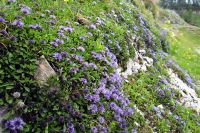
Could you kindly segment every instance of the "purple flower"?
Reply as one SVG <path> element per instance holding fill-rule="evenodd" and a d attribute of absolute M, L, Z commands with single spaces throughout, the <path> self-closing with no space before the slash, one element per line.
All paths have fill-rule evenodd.
<path fill-rule="evenodd" d="M 6 35 L 7 34 L 6 30 L 2 29 L 4 30 L 1 30 L 0 32 L 2 35 Z"/>
<path fill-rule="evenodd" d="M 33 40 L 29 39 L 28 42 L 30 44 L 34 44 L 36 42 Z"/>
<path fill-rule="evenodd" d="M 93 133 L 97 133 L 98 131 L 97 127 L 96 126 L 92 126 L 91 128 L 91 132 Z"/>
<path fill-rule="evenodd" d="M 53 116 L 49 116 L 48 119 L 49 122 L 51 122 L 55 119 L 54 118 Z"/>
<path fill-rule="evenodd" d="M 92 101 L 92 97 L 93 98 L 91 94 L 87 94 L 83 97 L 88 101 Z"/>
<path fill-rule="evenodd" d="M 104 105 L 102 103 L 99 107 L 99 111 L 102 113 L 106 112 L 105 111 Z"/>
<path fill-rule="evenodd" d="M 124 118 L 121 123 L 120 122 L 118 126 L 121 128 L 126 128 L 126 120 Z"/>
<path fill-rule="evenodd" d="M 136 25 L 133 27 L 134 31 L 134 32 L 138 31 L 138 27 Z"/>
<path fill-rule="evenodd" d="M 192 84 L 193 82 L 192 78 L 189 76 L 185 76 L 184 79 L 188 84 Z"/>
<path fill-rule="evenodd" d="M 99 95 L 95 94 L 95 96 L 94 94 L 92 98 L 94 102 L 95 103 L 100 101 L 100 99 Z"/>
<path fill-rule="evenodd" d="M 100 116 L 99 115 L 98 120 L 102 125 L 105 121 L 104 117 Z"/>
<path fill-rule="evenodd" d="M 22 28 L 24 25 L 24 23 L 19 20 L 14 20 L 12 23 L 13 26 L 18 26 L 16 27 Z"/>
<path fill-rule="evenodd" d="M 101 53 L 91 52 L 92 57 L 96 59 L 97 60 L 103 60 L 104 58 L 102 54 Z"/>
<path fill-rule="evenodd" d="M 21 118 L 17 117 L 13 119 L 6 122 L 5 124 L 5 128 L 12 131 L 19 130 L 23 129 L 24 124 L 25 124 L 23 120 Z"/>
<path fill-rule="evenodd" d="M 9 130 L 15 130 L 15 128 L 14 121 L 12 120 L 10 120 L 5 123 L 5 128 Z"/>
<path fill-rule="evenodd" d="M 90 113 L 94 113 L 93 114 L 97 112 L 98 110 L 97 106 L 94 104 L 91 105 L 87 108 L 92 112 Z"/>
<path fill-rule="evenodd" d="M 53 20 L 48 20 L 50 21 L 46 22 L 52 25 L 55 25 L 57 23 Z"/>
<path fill-rule="evenodd" d="M 65 52 L 61 52 L 61 55 L 65 57 L 69 56 L 68 55 L 68 53 L 64 51 Z"/>
<path fill-rule="evenodd" d="M 103 25 L 104 23 L 98 16 L 96 19 L 97 24 L 99 25 Z"/>
<path fill-rule="evenodd" d="M 112 94 L 112 92 L 108 90 L 103 90 L 104 97 L 108 100 L 109 100 Z"/>
<path fill-rule="evenodd" d="M 116 103 L 112 102 L 109 104 L 109 107 L 112 109 L 116 109 L 117 106 Z"/>
<path fill-rule="evenodd" d="M 73 32 L 73 28 L 69 27 L 66 27 L 66 31 L 69 31 L 67 32 L 72 33 Z"/>
<path fill-rule="evenodd" d="M 122 120 L 121 116 L 117 114 L 116 115 L 115 113 L 114 118 L 117 122 L 121 122 Z"/>
<path fill-rule="evenodd" d="M 134 128 L 133 130 L 132 128 L 131 133 L 137 133 L 137 132 Z"/>
<path fill-rule="evenodd" d="M 71 73 L 76 73 L 80 70 L 77 68 L 72 68 L 68 71 Z"/>
<path fill-rule="evenodd" d="M 30 14 L 30 8 L 26 6 L 25 6 L 21 8 L 21 12 L 26 15 Z"/>
<path fill-rule="evenodd" d="M 92 36 L 94 35 L 90 32 L 88 32 L 89 37 L 90 36 Z"/>
<path fill-rule="evenodd" d="M 157 93 L 157 94 L 159 98 L 163 98 L 165 96 L 165 92 L 163 90 L 159 89 Z"/>
<path fill-rule="evenodd" d="M 115 45 L 120 52 L 122 49 L 120 46 L 118 40 L 117 42 L 116 40 Z"/>
<path fill-rule="evenodd" d="M 29 25 L 29 28 L 34 29 L 36 29 L 39 30 L 43 28 L 38 24 L 35 24 L 33 25 Z"/>
<path fill-rule="evenodd" d="M 62 60 L 62 55 L 60 53 L 56 52 L 57 53 L 54 53 L 53 57 L 58 60 L 60 60 L 58 61 Z"/>
<path fill-rule="evenodd" d="M 96 25 L 94 24 L 92 24 L 88 27 L 91 29 L 96 29 Z"/>
<path fill-rule="evenodd" d="M 10 39 L 12 41 L 16 41 L 18 39 L 14 36 L 11 36 Z"/>
<path fill-rule="evenodd" d="M 41 17 L 44 17 L 46 15 L 44 14 L 40 14 Z"/>
<path fill-rule="evenodd" d="M 55 41 L 51 41 L 50 44 L 55 47 L 59 46 L 58 45 Z"/>
<path fill-rule="evenodd" d="M 42 44 L 46 44 L 46 41 L 45 40 L 41 40 L 40 43 Z"/>
<path fill-rule="evenodd" d="M 119 107 L 117 105 L 114 109 L 116 113 L 120 115 L 124 115 L 124 111 Z"/>
<path fill-rule="evenodd" d="M 87 84 L 87 79 L 83 78 L 80 79 L 80 80 L 83 84 Z"/>
<path fill-rule="evenodd" d="M 16 2 L 16 0 L 8 0 L 8 2 L 13 3 L 11 2 Z"/>
<path fill-rule="evenodd" d="M 62 123 L 64 122 L 64 116 L 60 116 L 59 118 L 59 122 Z"/>
<path fill-rule="evenodd" d="M 79 39 L 85 41 L 86 39 L 86 37 L 82 36 L 80 36 Z"/>
<path fill-rule="evenodd" d="M 97 69 L 97 66 L 93 63 L 89 63 L 89 66 L 94 69 Z"/>
<path fill-rule="evenodd" d="M 67 104 L 65 107 L 66 110 L 70 112 L 74 109 L 73 108 L 71 104 Z"/>
<path fill-rule="evenodd" d="M 67 125 L 67 129 L 68 133 L 75 133 L 74 125 L 72 123 L 68 123 Z"/>
<path fill-rule="evenodd" d="M 61 44 L 64 44 L 64 41 L 57 38 L 54 39 L 54 40 L 50 42 L 50 44 L 56 47 Z"/>
<path fill-rule="evenodd" d="M 81 51 L 82 52 L 86 51 L 85 50 L 83 47 L 79 46 L 78 48 L 77 46 L 77 50 Z"/>
<path fill-rule="evenodd" d="M 83 62 L 83 57 L 81 56 L 75 55 L 77 54 L 72 54 L 72 58 L 78 61 L 79 62 Z"/>
<path fill-rule="evenodd" d="M 0 18 L 0 23 L 4 23 L 5 21 L 5 19 L 1 17 Z"/>
<path fill-rule="evenodd" d="M 152 108 L 153 111 L 158 112 L 159 112 L 159 108 L 154 106 Z"/>
<path fill-rule="evenodd" d="M 118 99 L 119 101 L 119 95 L 118 95 L 114 93 L 113 95 L 112 93 L 112 98 L 117 101 Z"/>
<path fill-rule="evenodd" d="M 130 107 L 127 109 L 127 113 L 126 111 L 127 115 L 131 116 L 132 114 L 133 116 L 134 110 L 134 109 Z"/>
<path fill-rule="evenodd" d="M 182 120 L 181 119 L 178 115 L 174 115 L 174 118 L 178 121 Z"/>

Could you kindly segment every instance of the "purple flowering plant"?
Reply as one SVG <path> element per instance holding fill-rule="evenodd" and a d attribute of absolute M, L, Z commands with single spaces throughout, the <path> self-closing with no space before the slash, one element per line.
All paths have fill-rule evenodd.
<path fill-rule="evenodd" d="M 0 96 L 3 100 L 3 105 L 9 105 L 10 109 L 17 114 L 20 114 L 21 118 L 6 120 L 5 129 L 9 131 L 22 130 L 29 132 L 41 132 L 45 130 L 49 130 L 49 132 L 67 132 L 71 133 L 78 132 L 99 132 L 106 133 L 110 131 L 120 131 L 137 132 L 138 127 L 133 124 L 137 118 L 134 118 L 135 112 L 133 96 L 125 93 L 122 89 L 124 84 L 124 80 L 116 70 L 120 67 L 126 69 L 126 63 L 129 58 L 134 58 L 134 47 L 129 41 L 136 31 L 138 35 L 142 31 L 146 40 L 141 39 L 135 44 L 143 44 L 145 40 L 146 43 L 153 44 L 152 34 L 145 21 L 142 17 L 136 22 L 131 22 L 136 20 L 131 13 L 135 11 L 115 1 L 118 7 L 111 11 L 105 11 L 100 5 L 104 4 L 109 6 L 102 1 L 95 4 L 95 9 L 87 10 L 90 3 L 87 0 L 82 3 L 78 1 L 65 2 L 47 0 L 48 5 L 38 0 L 32 1 L 23 1 L 26 6 L 22 6 L 22 1 L 20 0 L 15 4 L 10 2 L 6 3 L 7 7 L 3 7 L 3 11 L 11 16 L 4 16 L 0 17 L 0 25 L 2 25 L 4 31 L 0 34 L 1 38 L 3 33 L 3 36 L 8 50 L 2 49 L 0 64 L 4 67 L 0 67 L 0 72 L 8 76 L 0 76 L 0 81 L 5 81 L 5 85 L 0 93 Z M 37 62 L 41 55 L 44 55 L 49 64 L 55 72 L 57 76 L 49 78 L 47 82 L 44 86 L 40 86 L 35 80 L 34 73 L 38 66 Z M 84 20 L 88 20 L 89 24 L 79 25 L 74 16 L 79 13 L 83 14 Z M 11 94 L 17 91 L 21 93 L 20 99 L 13 98 Z M 21 108 L 17 107 L 19 99 L 25 105 Z M 170 98 L 173 93 L 168 93 L 172 90 L 166 90 L 167 94 Z M 106 13 L 110 13 L 107 15 L 102 15 L 99 11 Z M 11 9 L 15 14 L 9 14 Z M 118 9 L 124 10 L 119 13 Z M 139 30 L 142 25 L 143 30 Z M 9 71 L 7 68 L 9 62 Z M 78 4 L 82 4 L 81 8 Z M 95 14 L 92 10 L 96 10 Z M 17 15 L 16 19 L 13 15 Z"/>

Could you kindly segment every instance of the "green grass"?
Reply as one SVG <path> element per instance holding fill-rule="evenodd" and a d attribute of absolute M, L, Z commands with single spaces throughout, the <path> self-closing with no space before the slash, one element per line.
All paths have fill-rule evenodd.
<path fill-rule="evenodd" d="M 193 11 L 188 11 L 184 12 L 183 13 L 181 12 L 179 13 L 184 20 L 189 23 L 196 26 L 200 27 L 200 15 L 192 12 Z"/>
<path fill-rule="evenodd" d="M 196 27 L 192 27 L 188 26 L 189 27 L 182 27 L 178 28 L 175 34 L 175 38 L 177 39 L 176 43 L 172 43 L 171 46 L 170 53 L 173 59 L 182 67 L 187 71 L 188 71 L 191 76 L 196 80 L 199 80 L 200 78 L 200 53 L 198 53 L 198 50 L 200 50 L 200 29 Z"/>

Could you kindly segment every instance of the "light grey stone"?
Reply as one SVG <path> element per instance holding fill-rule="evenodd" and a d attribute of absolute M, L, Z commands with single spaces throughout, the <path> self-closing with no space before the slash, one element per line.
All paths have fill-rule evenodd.
<path fill-rule="evenodd" d="M 56 74 L 56 73 L 52 67 L 51 67 L 49 63 L 45 58 L 44 56 L 41 56 L 39 60 L 39 62 L 38 66 L 34 75 L 34 77 L 38 82 L 40 85 L 45 85 L 47 81 L 49 78 L 49 77 L 57 75 Z"/>

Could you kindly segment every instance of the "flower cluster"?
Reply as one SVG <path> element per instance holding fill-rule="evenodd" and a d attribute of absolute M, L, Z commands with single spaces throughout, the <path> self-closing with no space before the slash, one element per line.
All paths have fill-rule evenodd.
<path fill-rule="evenodd" d="M 34 25 L 29 25 L 29 28 L 37 30 L 41 30 L 43 28 L 38 24 L 32 24 Z"/>
<path fill-rule="evenodd" d="M 38 101 L 43 101 L 42 95 L 37 102 L 39 104 L 29 105 L 29 101 L 35 102 L 33 97 L 27 97 L 27 103 L 20 103 L 20 107 L 25 107 L 25 104 L 31 113 L 31 120 L 26 122 L 32 126 L 39 126 L 33 123 L 32 119 L 41 123 L 40 127 L 44 128 L 48 122 L 49 127 L 60 130 L 64 127 L 68 133 L 72 133 L 77 131 L 88 132 L 90 129 L 92 133 L 101 132 L 109 132 L 109 123 L 112 122 L 116 123 L 116 130 L 122 131 L 131 131 L 135 133 L 136 131 L 133 127 L 129 125 L 130 120 L 134 112 L 134 109 L 130 103 L 129 98 L 125 95 L 121 89 L 124 80 L 117 71 L 119 60 L 120 62 L 130 57 L 125 57 L 122 55 L 129 55 L 130 49 L 129 43 L 127 37 L 132 36 L 133 32 L 139 34 L 140 29 L 139 25 L 128 18 L 125 14 L 113 9 L 108 15 L 110 18 L 99 17 L 95 16 L 90 16 L 86 17 L 92 21 L 89 25 L 81 25 L 77 22 L 73 22 L 73 18 L 67 21 L 64 15 L 58 16 L 61 9 L 57 11 L 45 10 L 40 9 L 40 3 L 34 3 L 33 8 L 24 5 L 16 4 L 23 15 L 21 16 L 16 16 L 14 22 L 11 21 L 11 25 L 21 28 L 16 30 L 25 30 L 29 28 L 32 30 L 27 30 L 29 39 L 25 40 L 30 44 L 34 44 L 37 48 L 32 45 L 29 45 L 30 51 L 38 52 L 48 54 L 47 59 L 53 67 L 58 73 L 58 77 L 55 84 L 60 87 L 60 91 L 52 96 L 49 92 L 47 97 L 43 97 L 49 99 L 44 102 L 39 103 Z M 140 24 L 143 28 L 144 36 L 147 42 L 151 42 L 150 30 L 141 15 L 139 17 Z M 20 130 L 24 124 L 22 120 L 20 126 L 16 126 L 12 127 L 14 120 L 9 120 L 6 127 L 9 130 L 13 129 Z M 8 34 L 10 40 L 15 41 L 17 45 L 19 41 L 21 43 L 26 39 L 18 39 L 18 35 L 14 34 Z M 23 92 L 12 91 L 14 99 L 20 98 L 24 98 Z M 41 95 L 46 94 L 43 90 L 35 89 L 35 91 Z M 59 109 L 59 116 L 50 109 L 53 108 Z M 0 23 L 7 23 L 3 16 L 0 19 Z M 6 35 L 11 30 L 3 30 L 2 34 Z M 123 10 L 123 11 L 133 15 L 131 10 Z M 38 41 L 42 44 L 51 44 L 53 47 L 46 45 L 38 45 Z M 26 18 L 29 18 L 32 23 L 27 24 Z M 43 120 L 41 120 L 37 117 L 41 115 Z M 33 55 L 34 59 L 38 57 L 38 55 Z M 34 105 L 34 109 L 41 108 L 37 110 L 31 110 Z M 23 116 L 30 116 L 23 112 Z M 84 10 L 79 12 L 84 14 Z M 122 27 L 119 22 L 123 22 Z M 72 13 L 77 10 L 71 10 Z M 30 37 L 32 33 L 35 35 Z M 98 44 L 100 40 L 102 44 Z M 28 26 L 24 25 L 25 22 Z M 35 7 L 37 8 L 35 12 Z M 38 24 L 33 23 L 38 22 Z"/>
<path fill-rule="evenodd" d="M 130 100 L 129 102 L 128 98 L 124 97 L 123 93 L 119 90 L 121 88 L 123 81 L 123 80 L 117 72 L 114 72 L 109 75 L 104 73 L 104 78 L 101 79 L 97 88 L 93 90 L 93 93 L 88 92 L 90 91 L 85 91 L 84 96 L 85 100 L 86 100 L 90 103 L 92 103 L 88 106 L 88 110 L 93 114 L 99 113 L 103 115 L 106 110 L 109 111 L 113 112 L 113 116 L 115 121 L 118 122 L 119 126 L 119 128 L 126 128 L 126 122 L 125 117 L 133 115 L 134 111 L 135 110 L 131 107 L 129 107 L 130 105 Z M 99 123 L 101 124 L 105 122 L 105 118 L 103 116 L 99 116 L 98 119 Z M 101 128 L 99 128 L 99 124 L 98 126 L 92 127 L 91 130 L 95 130 L 93 132 L 97 131 L 101 131 Z M 107 101 L 107 105 L 105 105 L 102 103 L 100 102 L 104 101 L 105 100 Z"/>
<path fill-rule="evenodd" d="M 169 99 L 170 100 L 173 96 L 174 98 L 174 91 L 170 88 L 163 88 L 165 89 L 161 89 L 157 90 L 157 94 L 159 99 Z"/>
<path fill-rule="evenodd" d="M 60 39 L 56 38 L 50 42 L 51 45 L 56 47 L 60 45 L 60 44 L 64 44 L 64 41 Z"/>
<path fill-rule="evenodd" d="M 30 14 L 31 8 L 27 6 L 23 5 L 21 5 L 21 12 L 26 15 Z"/>
<path fill-rule="evenodd" d="M 114 68 L 117 68 L 118 66 L 118 64 L 116 56 L 111 52 L 110 51 L 106 46 L 105 51 L 102 51 L 98 53 L 94 52 L 91 52 L 92 57 L 97 60 L 99 61 L 103 61 L 104 62 L 108 65 Z"/>
<path fill-rule="evenodd" d="M 18 20 L 14 20 L 12 23 L 12 25 L 20 28 L 23 28 L 24 24 L 22 21 Z"/>
<path fill-rule="evenodd" d="M 57 33 L 60 37 L 65 38 L 66 38 L 65 34 L 63 33 L 67 32 L 72 33 L 73 32 L 73 28 L 65 26 L 59 26 L 59 30 L 58 28 Z"/>
<path fill-rule="evenodd" d="M 165 111 L 164 108 L 160 108 L 160 107 L 153 106 L 152 109 L 156 114 L 157 117 L 161 119 L 162 117 L 162 113 L 163 115 Z"/>
<path fill-rule="evenodd" d="M 21 118 L 17 117 L 11 120 L 6 121 L 5 126 L 5 128 L 11 132 L 18 131 L 18 130 L 22 130 L 24 125 L 26 124 L 24 122 Z"/>

